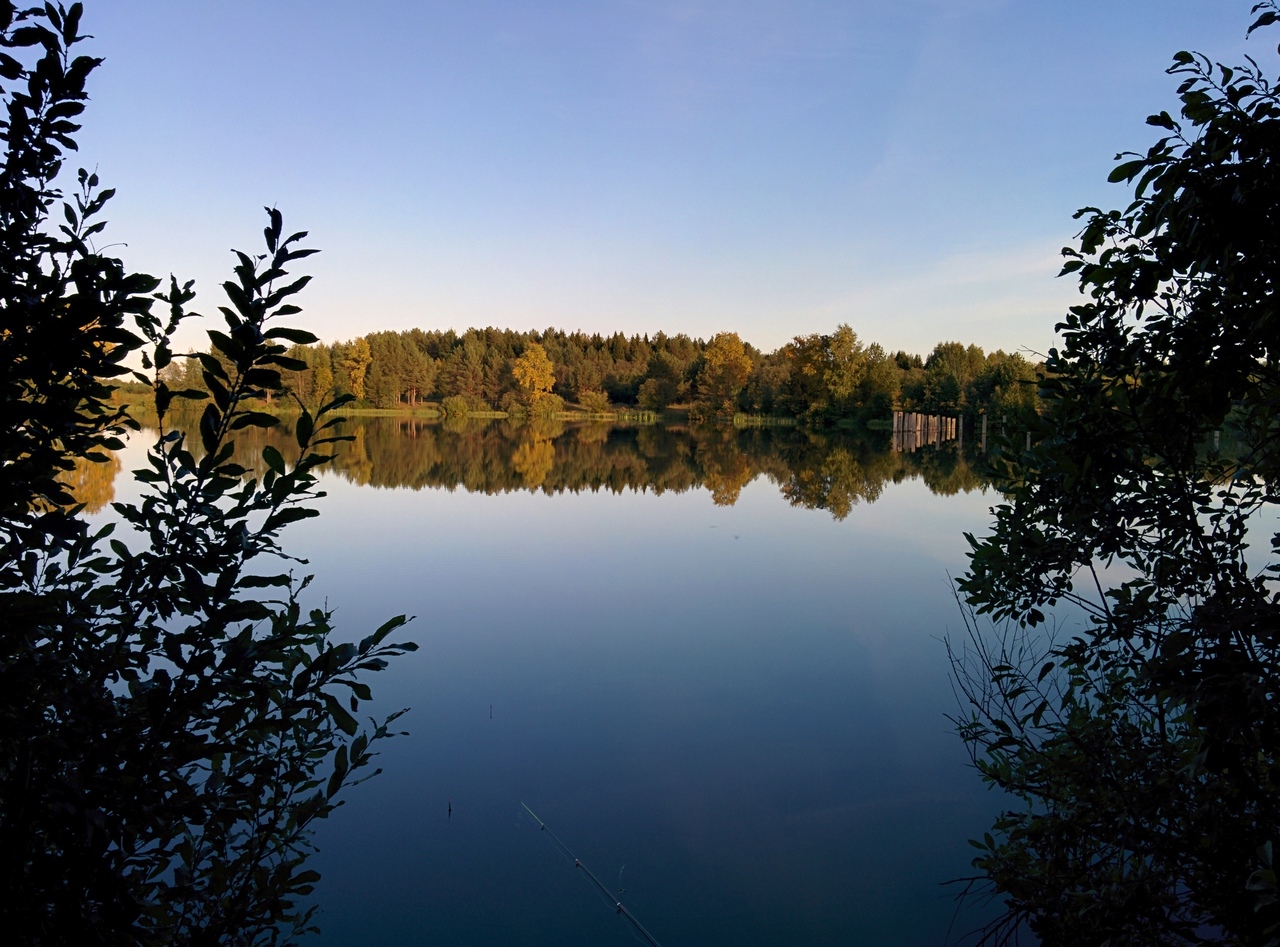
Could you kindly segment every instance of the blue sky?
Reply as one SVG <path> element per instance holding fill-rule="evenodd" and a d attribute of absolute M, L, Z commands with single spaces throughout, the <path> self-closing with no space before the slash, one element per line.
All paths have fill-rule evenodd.
<path fill-rule="evenodd" d="M 946 339 L 1044 352 L 1075 287 L 1055 277 L 1061 247 L 1072 240 L 1078 206 L 1124 204 L 1124 189 L 1104 183 L 1117 151 L 1143 149 L 1155 138 L 1143 117 L 1176 104 L 1174 80 L 1163 73 L 1174 51 L 1188 47 L 1233 64 L 1247 52 L 1275 73 L 1275 31 L 1244 37 L 1251 0 L 740 0 L 729 2 L 478 0 L 328 2 L 324 0 L 88 0 L 84 23 L 91 51 L 107 60 L 93 78 L 79 157 L 118 190 L 107 236 L 133 268 L 196 279 L 202 311 L 213 312 L 235 248 L 256 249 L 267 204 L 319 246 L 300 322 L 329 341 L 383 329 L 495 326 L 708 335 L 730 329 L 764 350 L 847 321 L 864 340 L 922 353 Z"/>

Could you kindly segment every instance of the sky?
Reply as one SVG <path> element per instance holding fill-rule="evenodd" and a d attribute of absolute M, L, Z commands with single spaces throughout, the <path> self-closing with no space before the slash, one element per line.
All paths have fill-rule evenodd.
<path fill-rule="evenodd" d="M 132 269 L 197 281 L 199 311 L 216 314 L 235 248 L 257 251 L 268 205 L 323 252 L 302 262 L 313 277 L 295 322 L 330 342 L 380 330 L 496 327 L 709 336 L 731 330 L 764 351 L 847 322 L 864 341 L 923 354 L 945 339 L 1041 354 L 1054 342 L 1053 325 L 1077 298 L 1075 285 L 1057 277 L 1061 250 L 1077 234 L 1076 208 L 1127 204 L 1124 187 L 1105 183 L 1118 151 L 1144 150 L 1157 136 L 1143 118 L 1176 105 L 1176 80 L 1164 73 L 1174 52 L 1189 48 L 1234 65 L 1247 53 L 1275 74 L 1275 31 L 1246 36 L 1250 0 L 362 0 L 87 0 L 82 30 L 94 37 L 84 48 L 106 61 L 93 76 L 76 165 L 91 167 L 117 192 L 104 238 Z"/>

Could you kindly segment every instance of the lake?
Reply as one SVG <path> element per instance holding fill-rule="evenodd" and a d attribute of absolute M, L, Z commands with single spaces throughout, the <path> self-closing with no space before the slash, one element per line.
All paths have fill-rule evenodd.
<path fill-rule="evenodd" d="M 490 423 L 445 426 L 411 419 L 374 418 L 356 423 L 325 483 L 321 517 L 292 527 L 285 546 L 306 558 L 344 636 L 356 638 L 398 612 L 417 616 L 408 632 L 422 647 L 373 679 L 377 714 L 408 706 L 408 736 L 383 744 L 382 775 L 349 793 L 347 804 L 317 833 L 321 945 L 600 945 L 633 943 L 628 927 L 521 806 L 527 804 L 665 947 L 684 945 L 939 945 L 957 940 L 982 918 L 969 909 L 956 918 L 954 879 L 970 873 L 968 839 L 987 830 L 1000 802 L 980 784 L 945 715 L 956 710 L 942 637 L 962 627 L 949 579 L 965 567 L 963 531 L 983 531 L 995 499 L 955 443 L 896 453 L 887 442 L 785 428 L 697 430 Z M 138 447 L 121 458 L 126 470 L 139 465 Z"/>

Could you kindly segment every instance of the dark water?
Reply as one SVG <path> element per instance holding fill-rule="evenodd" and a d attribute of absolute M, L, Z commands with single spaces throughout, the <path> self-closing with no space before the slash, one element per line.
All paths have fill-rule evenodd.
<path fill-rule="evenodd" d="M 982 834 L 998 804 L 979 784 L 944 716 L 954 710 L 941 635 L 961 624 L 947 578 L 963 569 L 964 530 L 981 531 L 993 498 L 951 444 L 906 456 L 879 444 L 785 430 L 688 432 L 663 430 L 458 428 L 382 419 L 363 425 L 330 474 L 321 517 L 293 528 L 288 548 L 310 558 L 316 588 L 336 607 L 340 630 L 355 638 L 396 612 L 419 616 L 409 629 L 423 647 L 374 681 L 382 712 L 408 705 L 410 735 L 385 745 L 382 776 L 358 788 L 318 835 L 322 944 L 604 945 L 633 943 L 627 928 L 520 807 L 526 802 L 664 945 L 937 945 L 956 940 L 978 920 L 971 912 L 953 921 L 955 891 L 941 884 L 968 872 L 968 837 Z"/>

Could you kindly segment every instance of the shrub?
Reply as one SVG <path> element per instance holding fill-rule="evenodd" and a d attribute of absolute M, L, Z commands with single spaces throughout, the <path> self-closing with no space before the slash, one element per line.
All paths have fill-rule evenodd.
<path fill-rule="evenodd" d="M 4 175 L 0 175 L 0 665 L 0 924 L 11 943 L 274 944 L 310 927 L 311 911 L 299 906 L 318 876 L 305 867 L 312 827 L 365 768 L 398 713 L 364 730 L 353 715 L 371 695 L 361 676 L 416 646 L 386 642 L 404 618 L 395 618 L 357 644 L 333 644 L 329 611 L 301 607 L 308 580 L 280 570 L 283 527 L 310 515 L 338 401 L 298 418 L 296 459 L 264 447 L 261 480 L 232 461 L 235 431 L 277 424 L 253 399 L 280 386 L 280 371 L 306 368 L 286 355 L 286 345 L 315 342 L 311 334 L 277 325 L 309 278 L 292 279 L 287 268 L 314 251 L 300 248 L 301 233 L 284 238 L 280 213 L 270 210 L 264 255 L 241 254 L 226 289 L 225 331 L 209 331 L 212 352 L 195 356 L 206 391 L 170 388 L 173 335 L 195 293 L 171 279 L 167 290 L 92 246 L 110 193 L 82 169 L 72 202 L 53 189 L 85 98 L 83 82 L 99 61 L 70 53 L 80 36 L 81 4 L 18 10 L 0 2 L 0 73 L 6 110 Z M 150 374 L 131 373 L 152 394 L 160 433 L 139 472 L 140 501 L 114 505 L 125 529 L 93 528 L 62 482 L 79 461 L 102 461 L 136 425 L 111 398 L 110 379 L 123 376 L 133 354 Z M 185 435 L 166 426 L 175 399 L 206 400 L 197 433 L 203 456 L 197 461 Z"/>
<path fill-rule="evenodd" d="M 465 418 L 469 412 L 469 406 L 466 399 L 462 396 L 458 395 L 453 395 L 443 399 L 441 403 L 441 408 L 446 416 L 450 418 Z"/>

